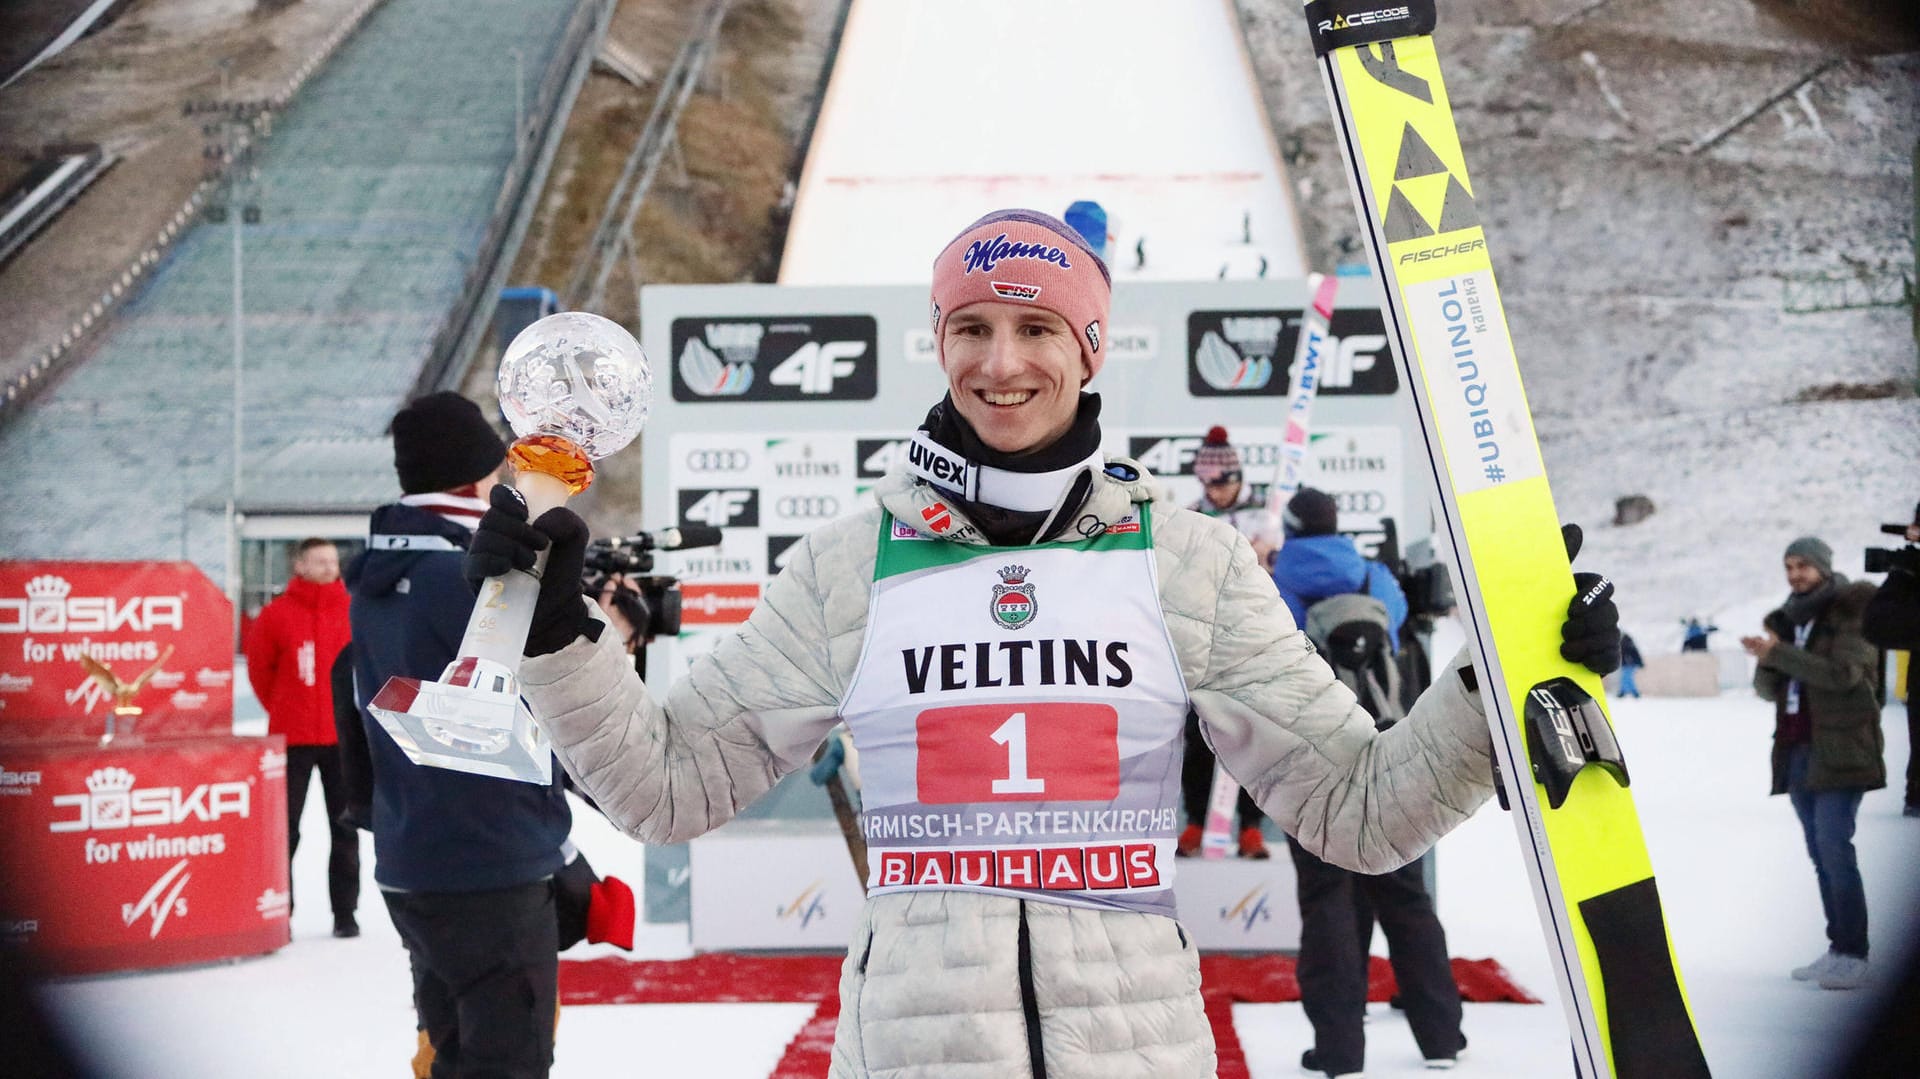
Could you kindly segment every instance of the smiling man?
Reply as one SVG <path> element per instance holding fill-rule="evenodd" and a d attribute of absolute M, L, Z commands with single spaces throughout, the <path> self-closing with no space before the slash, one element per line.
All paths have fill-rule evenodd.
<path fill-rule="evenodd" d="M 1003 210 L 972 223 L 937 256 L 930 311 L 948 391 L 914 434 L 904 464 L 875 487 L 877 504 L 807 534 L 747 620 L 655 699 L 576 584 L 588 534 L 577 514 L 557 508 L 531 523 L 511 492 L 497 494 L 469 549 L 470 578 L 529 567 L 550 546 L 521 683 L 565 767 L 622 829 L 645 842 L 680 842 L 719 826 L 797 768 L 842 720 L 860 749 L 869 892 L 843 974 L 831 1076 L 972 1074 L 1060 1079 L 1203 1079 L 1217 1069 L 1194 946 L 1175 921 L 1173 882 L 1184 724 L 1190 712 L 1231 773 L 1306 847 L 1345 867 L 1378 873 L 1410 861 L 1491 794 L 1491 743 L 1476 691 L 1458 675 L 1439 677 L 1403 722 L 1381 733 L 1297 629 L 1250 544 L 1228 523 L 1154 499 L 1159 486 L 1136 462 L 1102 456 L 1098 396 L 1083 389 L 1104 365 L 1110 284 L 1105 267 L 1066 224 L 1030 210 Z"/>

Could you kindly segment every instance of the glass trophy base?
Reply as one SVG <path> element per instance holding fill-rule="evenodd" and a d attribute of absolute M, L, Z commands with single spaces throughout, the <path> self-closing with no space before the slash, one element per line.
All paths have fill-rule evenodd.
<path fill-rule="evenodd" d="M 369 711 L 414 764 L 543 785 L 551 783 L 551 746 L 509 679 L 505 690 L 393 677 L 369 703 Z"/>

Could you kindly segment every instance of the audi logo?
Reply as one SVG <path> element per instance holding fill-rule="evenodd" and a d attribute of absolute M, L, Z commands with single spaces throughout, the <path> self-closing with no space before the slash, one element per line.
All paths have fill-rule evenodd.
<path fill-rule="evenodd" d="M 1383 492 L 1374 490 L 1358 491 L 1349 490 L 1330 492 L 1340 513 L 1378 513 L 1386 510 L 1386 498 Z"/>
<path fill-rule="evenodd" d="M 690 451 L 686 457 L 686 465 L 689 470 L 696 472 L 738 472 L 747 470 L 750 463 L 750 456 L 747 451 L 738 449 L 707 449 Z"/>
<path fill-rule="evenodd" d="M 779 515 L 791 518 L 808 519 L 821 519 L 835 517 L 840 513 L 840 502 L 838 498 L 830 495 L 786 495 L 776 500 L 775 509 Z"/>

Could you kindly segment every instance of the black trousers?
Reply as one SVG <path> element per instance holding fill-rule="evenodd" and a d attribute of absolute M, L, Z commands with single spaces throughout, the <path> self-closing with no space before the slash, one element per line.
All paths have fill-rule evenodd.
<path fill-rule="evenodd" d="M 1908 670 L 1906 707 L 1909 738 L 1909 762 L 1906 773 L 1904 804 L 1908 807 L 1920 807 L 1920 662 L 1910 657 Z"/>
<path fill-rule="evenodd" d="M 417 1016 L 434 1049 L 433 1079 L 545 1079 L 552 1064 L 557 1002 L 557 922 L 550 879 L 501 890 L 472 893 L 382 892 L 393 922 L 409 953 Z"/>
<path fill-rule="evenodd" d="M 1315 1049 L 1320 1068 L 1335 1074 L 1361 1071 L 1364 1065 L 1368 956 L 1376 916 L 1386 935 L 1399 996 L 1414 1037 L 1424 1058 L 1455 1057 L 1463 1046 L 1461 994 L 1452 974 L 1444 933 L 1426 889 L 1419 860 L 1387 875 L 1362 875 L 1321 861 L 1289 837 L 1289 851 L 1296 870 L 1302 925 L 1297 974 L 1304 1009 L 1315 1033 Z"/>
<path fill-rule="evenodd" d="M 359 839 L 356 829 L 339 821 L 345 806 L 345 793 L 338 747 L 334 745 L 295 745 L 287 747 L 287 791 L 289 864 L 300 843 L 299 826 L 313 771 L 318 771 L 329 826 L 330 846 L 328 869 L 330 908 L 336 918 L 353 915 L 356 910 L 360 885 Z"/>
<path fill-rule="evenodd" d="M 1216 760 L 1215 756 L 1203 739 L 1196 716 L 1190 711 L 1186 721 L 1181 780 L 1182 793 L 1188 823 L 1204 825 L 1206 818 Z M 1248 793 L 1243 788 L 1238 795 L 1238 813 L 1241 829 L 1260 826 L 1266 817 Z"/>

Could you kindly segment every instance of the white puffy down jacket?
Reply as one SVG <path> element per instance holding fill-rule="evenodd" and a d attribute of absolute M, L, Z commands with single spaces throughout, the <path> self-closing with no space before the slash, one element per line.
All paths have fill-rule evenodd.
<path fill-rule="evenodd" d="M 1195 1079 L 1215 1074 L 1213 1040 L 1200 1000 L 1197 954 L 1177 924 L 1162 917 L 963 892 L 916 892 L 869 898 L 844 968 L 832 1076 L 883 1079 L 1021 1079 L 1042 1059 L 1047 1079 Z M 1244 538 L 1223 523 L 1160 501 L 1151 506 L 1161 600 L 1193 706 L 1218 759 L 1280 827 L 1327 861 L 1370 874 L 1394 869 L 1418 856 L 1492 794 L 1490 739 L 1477 696 L 1451 675 L 1440 677 L 1401 723 L 1380 734 L 1296 626 Z M 748 620 L 669 689 L 664 705 L 649 696 L 612 633 L 525 662 L 522 685 L 566 769 L 615 823 L 642 842 L 681 842 L 722 825 L 788 773 L 805 766 L 833 725 L 863 642 L 881 512 L 876 508 L 822 527 L 801 541 Z M 1102 477 L 1084 511 L 1110 523 L 1154 496 L 1143 471 L 1134 482 Z M 899 518 L 914 521 L 934 497 L 927 487 L 899 474 L 883 482 L 878 499 Z"/>

